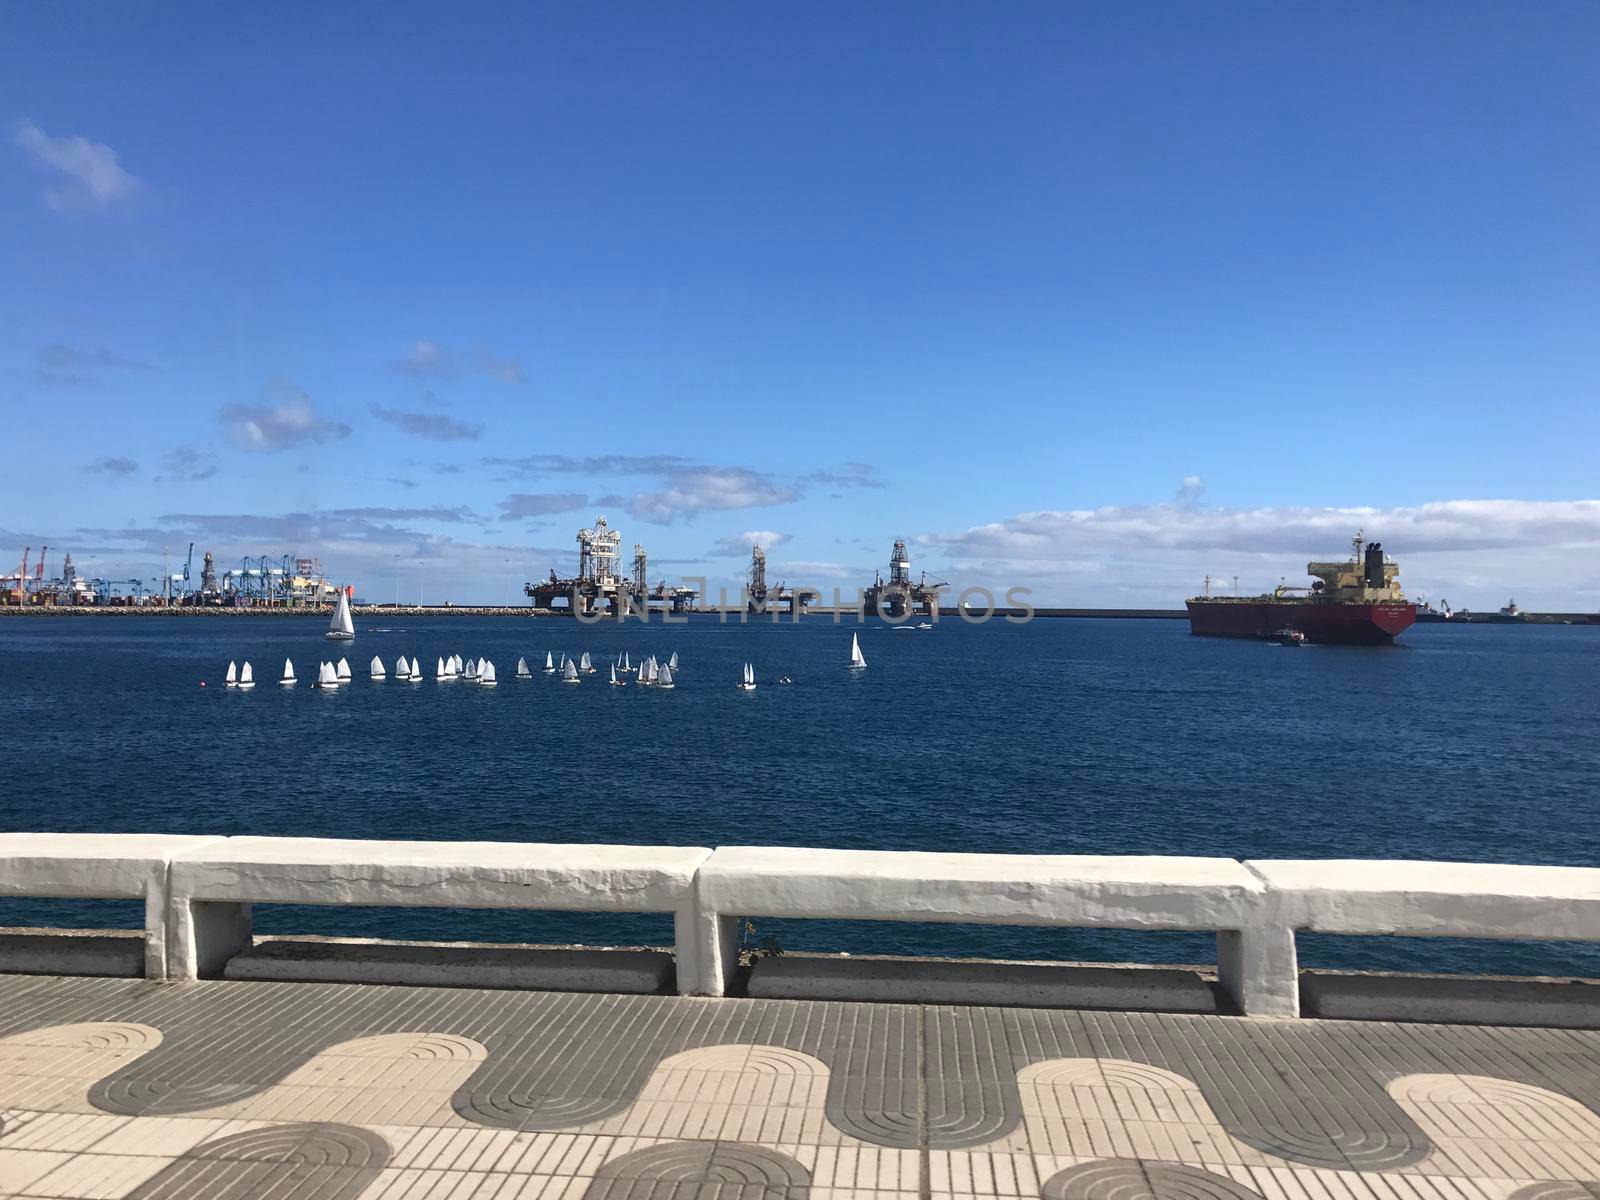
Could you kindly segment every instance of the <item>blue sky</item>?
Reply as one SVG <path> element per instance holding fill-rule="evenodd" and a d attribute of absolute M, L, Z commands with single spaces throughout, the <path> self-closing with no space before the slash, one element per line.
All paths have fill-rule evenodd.
<path fill-rule="evenodd" d="M 408 567 L 433 600 L 499 600 L 505 580 L 572 566 L 573 532 L 602 511 L 668 573 L 736 580 L 756 534 L 780 573 L 826 587 L 867 582 L 897 534 L 912 538 L 915 563 L 957 583 L 1021 584 L 1062 603 L 1176 603 L 1208 571 L 1262 587 L 1340 549 L 1358 524 L 1400 557 L 1404 584 L 1460 604 L 1600 608 L 1600 286 L 1600 9 L 1591 4 L 880 5 L 551 5 L 13 6 L 0 41 L 0 387 L 9 433 L 1 546 L 50 543 L 107 575 L 158 575 L 162 548 L 197 541 L 228 565 L 244 554 L 310 553 L 378 599 Z"/>

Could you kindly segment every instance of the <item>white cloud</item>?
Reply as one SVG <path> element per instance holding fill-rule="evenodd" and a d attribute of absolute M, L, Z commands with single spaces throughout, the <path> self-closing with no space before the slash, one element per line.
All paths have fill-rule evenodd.
<path fill-rule="evenodd" d="M 925 535 L 921 540 L 947 561 L 958 585 L 1031 584 L 1042 602 L 1171 607 L 1197 591 L 1205 573 L 1229 581 L 1238 574 L 1243 591 L 1260 591 L 1282 578 L 1298 583 L 1307 560 L 1343 558 L 1358 527 L 1400 561 L 1402 582 L 1410 593 L 1446 594 L 1458 602 L 1484 604 L 1496 594 L 1517 594 L 1557 610 L 1587 606 L 1600 583 L 1600 501 L 1453 500 L 1411 506 L 1210 508 L 1188 503 L 1034 512 L 959 531 Z"/>
<path fill-rule="evenodd" d="M 351 433 L 351 427 L 342 422 L 326 420 L 317 416 L 306 393 L 294 389 L 276 388 L 289 393 L 288 398 L 278 405 L 232 405 L 224 408 L 220 414 L 225 433 L 234 444 L 248 451 L 271 452 L 308 444 L 321 443 L 346 437 Z"/>
<path fill-rule="evenodd" d="M 769 552 L 792 541 L 792 535 L 770 530 L 755 530 L 727 536 L 718 539 L 707 553 L 712 555 L 736 557 L 748 556 L 753 546 L 760 545 Z"/>
<path fill-rule="evenodd" d="M 666 487 L 658 491 L 637 493 L 629 499 L 628 510 L 634 517 L 654 523 L 668 524 L 680 517 L 688 518 L 703 512 L 787 504 L 798 500 L 798 492 L 750 469 L 733 467 L 697 467 L 668 474 Z"/>
<path fill-rule="evenodd" d="M 475 440 L 481 436 L 484 427 L 480 424 L 462 421 L 439 413 L 411 412 L 384 407 L 374 403 L 368 407 L 373 416 L 412 435 L 436 441 Z"/>
<path fill-rule="evenodd" d="M 139 181 L 120 166 L 116 152 L 108 146 L 77 136 L 51 137 L 31 121 L 23 119 L 13 127 L 12 142 L 31 156 L 36 163 L 57 175 L 60 185 L 45 191 L 45 202 L 57 212 L 85 208 L 104 210 L 130 198 L 138 190 Z"/>

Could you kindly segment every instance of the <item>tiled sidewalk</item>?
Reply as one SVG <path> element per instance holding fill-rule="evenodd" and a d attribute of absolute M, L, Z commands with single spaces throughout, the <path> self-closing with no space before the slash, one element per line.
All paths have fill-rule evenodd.
<path fill-rule="evenodd" d="M 0 1196 L 232 1200 L 396 1200 L 417 1197 L 577 1200 L 900 1200 L 994 1197 L 1094 1200 L 1600 1200 L 1600 1033 L 1051 1011 L 223 982 L 181 986 L 125 981 L 0 976 Z"/>

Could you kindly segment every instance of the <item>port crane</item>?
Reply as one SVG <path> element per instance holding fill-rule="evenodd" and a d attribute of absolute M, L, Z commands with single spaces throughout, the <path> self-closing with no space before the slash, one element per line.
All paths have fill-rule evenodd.
<path fill-rule="evenodd" d="M 31 554 L 31 546 L 27 546 L 24 551 L 16 577 L 16 584 L 13 594 L 15 603 L 21 605 L 25 599 L 26 581 L 29 555 Z"/>

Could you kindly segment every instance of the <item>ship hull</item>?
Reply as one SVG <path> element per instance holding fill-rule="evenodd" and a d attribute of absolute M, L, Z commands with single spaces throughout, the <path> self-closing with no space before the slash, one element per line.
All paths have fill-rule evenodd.
<path fill-rule="evenodd" d="M 1191 600 L 1186 603 L 1193 635 L 1265 639 L 1285 628 L 1299 630 L 1313 644 L 1378 645 L 1389 644 L 1416 621 L 1415 605 L 1408 603 L 1303 603 L 1270 601 L 1217 601 Z"/>

